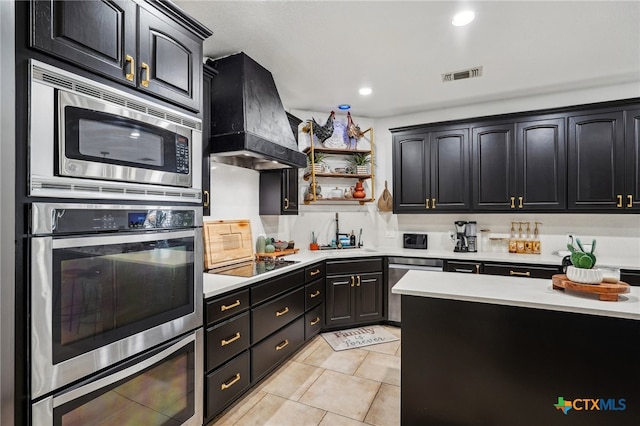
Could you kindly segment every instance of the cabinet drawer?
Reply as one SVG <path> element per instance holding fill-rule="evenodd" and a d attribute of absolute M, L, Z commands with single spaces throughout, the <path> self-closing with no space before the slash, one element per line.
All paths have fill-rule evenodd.
<path fill-rule="evenodd" d="M 319 279 L 305 286 L 305 311 L 316 305 L 324 301 L 324 279 Z"/>
<path fill-rule="evenodd" d="M 273 332 L 284 326 L 303 313 L 305 304 L 304 292 L 304 288 L 302 287 L 297 290 L 256 308 L 252 309 L 252 343 L 258 342 Z"/>
<path fill-rule="evenodd" d="M 302 316 L 288 326 L 269 337 L 259 344 L 252 347 L 251 352 L 252 365 L 251 368 L 253 383 L 273 368 L 277 367 L 280 362 L 294 352 L 304 341 L 304 317 Z"/>
<path fill-rule="evenodd" d="M 371 272 L 381 272 L 383 269 L 383 265 L 382 258 L 373 258 L 369 259 L 361 259 L 363 260 L 349 259 L 327 261 L 326 270 L 327 275 L 355 274 Z"/>
<path fill-rule="evenodd" d="M 553 275 L 562 273 L 562 269 L 561 266 L 544 266 L 497 264 L 488 263 L 484 263 L 484 273 L 494 275 L 514 276 L 536 278 L 550 279 Z"/>
<path fill-rule="evenodd" d="M 225 322 L 210 328 L 206 332 L 206 370 L 208 371 L 216 367 L 249 347 L 250 339 L 250 316 L 248 311 Z"/>
<path fill-rule="evenodd" d="M 305 268 L 305 283 L 309 283 L 317 279 L 325 277 L 326 271 L 326 267 L 324 263 L 319 263 Z"/>
<path fill-rule="evenodd" d="M 324 305 L 321 304 L 316 307 L 305 314 L 305 341 L 308 340 L 320 332 L 323 322 L 323 317 Z"/>
<path fill-rule="evenodd" d="M 249 289 L 240 291 L 218 298 L 213 298 L 206 301 L 206 325 L 214 323 L 230 317 L 249 308 Z"/>
<path fill-rule="evenodd" d="M 449 272 L 470 273 L 477 273 L 475 274 L 483 273 L 483 264 L 480 262 L 472 262 L 450 261 L 446 261 L 445 271 Z"/>
<path fill-rule="evenodd" d="M 298 270 L 270 280 L 251 288 L 251 296 L 252 304 L 260 303 L 268 299 L 302 285 L 304 282 L 304 269 Z"/>
<path fill-rule="evenodd" d="M 205 381 L 205 395 L 206 417 L 210 417 L 218 413 L 223 409 L 248 387 L 250 383 L 250 352 L 246 351 L 210 374 L 207 375 Z"/>
<path fill-rule="evenodd" d="M 633 286 L 640 286 L 640 271 L 628 270 L 622 270 L 620 280 L 629 284 Z"/>

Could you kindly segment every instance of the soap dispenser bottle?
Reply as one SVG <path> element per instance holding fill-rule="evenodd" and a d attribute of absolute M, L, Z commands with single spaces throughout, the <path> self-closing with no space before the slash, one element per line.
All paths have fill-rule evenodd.
<path fill-rule="evenodd" d="M 543 224 L 540 222 L 535 222 L 534 234 L 533 245 L 532 249 L 534 254 L 541 254 L 541 243 L 539 238 L 539 234 L 538 225 Z"/>
<path fill-rule="evenodd" d="M 520 254 L 525 253 L 525 243 L 522 232 L 522 224 L 525 222 L 517 222 L 519 223 L 518 236 L 516 246 L 516 252 Z"/>
<path fill-rule="evenodd" d="M 530 223 L 531 222 L 526 222 L 527 226 L 526 231 L 526 238 L 524 241 L 524 250 L 526 254 L 532 254 L 533 252 L 533 240 L 531 236 Z"/>
<path fill-rule="evenodd" d="M 517 251 L 517 242 L 515 234 L 515 222 L 511 222 L 511 226 L 509 242 L 509 253 L 516 253 Z"/>

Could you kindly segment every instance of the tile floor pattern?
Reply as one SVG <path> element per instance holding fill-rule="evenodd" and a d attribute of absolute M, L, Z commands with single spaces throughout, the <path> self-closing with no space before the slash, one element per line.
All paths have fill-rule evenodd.
<path fill-rule="evenodd" d="M 289 426 L 355 426 L 359 425 L 400 426 L 400 340 L 392 342 L 335 352 L 319 334 L 264 381 L 207 426 Z M 401 337 L 401 328 L 384 326 L 395 335 Z"/>

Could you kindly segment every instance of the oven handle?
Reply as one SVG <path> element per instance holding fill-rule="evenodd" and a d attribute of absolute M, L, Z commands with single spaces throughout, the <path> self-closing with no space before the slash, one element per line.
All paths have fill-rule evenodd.
<path fill-rule="evenodd" d="M 121 380 L 131 376 L 145 369 L 162 360 L 178 350 L 195 341 L 198 333 L 203 333 L 200 329 L 181 340 L 170 346 L 158 353 L 134 365 L 87 384 L 71 390 L 58 396 L 54 396 L 53 403 L 54 408 L 93 392 L 108 386 Z"/>
<path fill-rule="evenodd" d="M 124 233 L 98 236 L 85 236 L 77 237 L 54 238 L 52 243 L 53 249 L 66 248 L 87 247 L 99 245 L 132 243 L 137 242 L 146 242 L 164 239 L 187 238 L 196 236 L 196 229 L 181 231 L 165 231 L 137 234 Z M 33 237 L 37 239 L 42 237 Z"/>

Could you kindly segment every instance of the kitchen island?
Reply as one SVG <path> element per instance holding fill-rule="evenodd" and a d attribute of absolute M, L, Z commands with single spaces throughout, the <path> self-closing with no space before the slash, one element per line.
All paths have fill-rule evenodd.
<path fill-rule="evenodd" d="M 552 289 L 551 280 L 419 271 L 409 271 L 392 290 L 402 296 L 402 335 L 401 419 L 403 425 L 475 426 L 518 425 L 639 425 L 640 418 L 640 288 L 633 288 L 617 302 L 604 302 L 592 297 Z"/>

